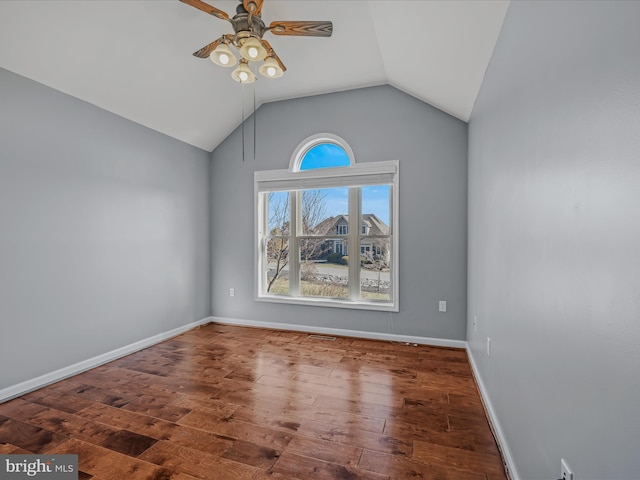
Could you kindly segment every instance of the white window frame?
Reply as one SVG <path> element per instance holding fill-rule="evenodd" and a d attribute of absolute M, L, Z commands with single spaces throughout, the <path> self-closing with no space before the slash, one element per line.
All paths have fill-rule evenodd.
<path fill-rule="evenodd" d="M 303 155 L 298 149 L 292 158 L 296 158 L 297 164 L 292 164 L 290 170 L 255 171 L 254 176 L 254 203 L 255 207 L 254 224 L 256 226 L 254 250 L 255 254 L 254 291 L 256 301 L 278 303 L 399 312 L 399 231 L 398 227 L 399 213 L 399 161 L 395 160 L 357 164 L 346 167 L 324 168 L 300 171 L 297 167 Z M 385 302 L 359 299 L 360 287 L 360 262 L 349 262 L 349 299 L 343 299 L 308 297 L 293 295 L 276 295 L 264 293 L 266 259 L 264 257 L 264 240 L 267 234 L 268 201 L 266 193 L 273 191 L 297 192 L 310 189 L 349 187 L 349 218 L 351 222 L 362 217 L 359 188 L 373 185 L 391 185 L 391 201 L 389 233 L 391 245 L 390 302 Z M 357 234 L 346 236 L 350 242 L 349 251 L 360 252 L 360 228 L 356 225 L 348 229 Z M 305 141 L 298 148 L 307 151 L 318 143 L 327 143 L 327 137 L 316 136 L 315 144 Z M 289 272 L 298 272 L 298 267 L 294 255 L 290 255 Z M 291 238 L 290 245 L 295 245 L 295 233 L 291 227 Z M 295 278 L 290 278 L 290 287 L 295 291 Z"/>

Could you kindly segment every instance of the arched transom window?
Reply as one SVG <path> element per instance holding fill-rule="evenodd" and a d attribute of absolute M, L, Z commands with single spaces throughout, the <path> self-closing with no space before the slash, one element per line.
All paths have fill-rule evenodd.
<path fill-rule="evenodd" d="M 292 171 L 302 171 L 323 168 L 343 167 L 355 165 L 353 152 L 347 143 L 341 138 L 335 135 L 327 134 L 320 134 L 305 139 L 294 151 L 291 161 L 290 167 Z"/>

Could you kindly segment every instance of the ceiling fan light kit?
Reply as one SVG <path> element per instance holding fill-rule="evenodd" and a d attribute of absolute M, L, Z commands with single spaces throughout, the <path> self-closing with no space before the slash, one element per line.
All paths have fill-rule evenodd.
<path fill-rule="evenodd" d="M 216 64 L 223 67 L 233 67 L 239 62 L 230 45 L 239 51 L 240 63 L 231 75 L 234 80 L 240 83 L 251 83 L 255 81 L 256 77 L 250 67 L 248 62 L 263 62 L 258 69 L 259 73 L 266 78 L 278 78 L 284 75 L 286 68 L 269 43 L 261 37 L 269 31 L 276 35 L 330 37 L 334 28 L 331 21 L 281 21 L 273 22 L 267 28 L 261 17 L 261 11 L 264 0 L 241 0 L 236 10 L 236 15 L 232 18 L 224 12 L 200 0 L 180 0 L 180 1 L 232 24 L 235 34 L 226 34 L 215 41 L 197 51 L 193 55 L 199 58 L 209 58 Z"/>

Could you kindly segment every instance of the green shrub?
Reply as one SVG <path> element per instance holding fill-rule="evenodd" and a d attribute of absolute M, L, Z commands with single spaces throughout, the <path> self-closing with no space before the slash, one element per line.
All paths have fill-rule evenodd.
<path fill-rule="evenodd" d="M 341 258 L 339 254 L 334 252 L 335 253 L 332 253 L 328 254 L 326 259 L 328 263 L 332 263 L 337 264 L 340 258 Z"/>
<path fill-rule="evenodd" d="M 334 252 L 327 255 L 327 262 L 342 265 L 346 265 L 347 263 L 348 257 L 343 257 L 341 254 Z"/>

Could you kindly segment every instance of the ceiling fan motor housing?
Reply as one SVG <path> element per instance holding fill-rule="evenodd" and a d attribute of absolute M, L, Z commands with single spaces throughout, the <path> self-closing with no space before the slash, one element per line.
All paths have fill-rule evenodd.
<path fill-rule="evenodd" d="M 258 38 L 262 38 L 265 32 L 266 28 L 265 24 L 259 16 L 254 15 L 250 16 L 246 11 L 243 13 L 236 14 L 231 20 L 235 33 L 240 38 L 242 33 L 252 34 Z M 249 20 L 251 16 L 251 22 Z"/>

